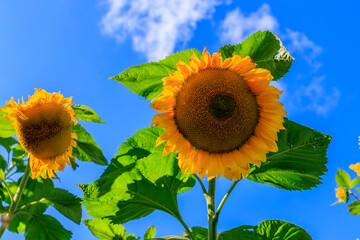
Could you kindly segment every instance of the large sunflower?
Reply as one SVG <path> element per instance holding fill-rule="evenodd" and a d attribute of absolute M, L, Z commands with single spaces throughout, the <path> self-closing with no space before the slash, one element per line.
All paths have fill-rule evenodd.
<path fill-rule="evenodd" d="M 153 100 L 151 107 L 162 113 L 154 115 L 152 123 L 166 130 L 158 138 L 156 145 L 167 142 L 164 148 L 164 155 L 173 152 L 178 152 L 179 166 L 184 173 L 198 173 L 202 179 L 206 173 L 209 179 L 223 175 L 230 180 L 238 180 L 247 176 L 250 169 L 250 164 L 260 165 L 266 161 L 266 154 L 270 151 L 277 152 L 277 133 L 280 129 L 284 129 L 283 125 L 285 112 L 281 103 L 277 101 L 282 91 L 268 84 L 273 78 L 269 70 L 258 68 L 251 58 L 237 55 L 222 61 L 221 53 L 214 53 L 212 58 L 208 51 L 204 49 L 201 59 L 194 55 L 190 59 L 190 65 L 180 61 L 176 64 L 177 70 L 162 80 L 164 85 L 161 96 Z"/>
<path fill-rule="evenodd" d="M 67 105 L 73 104 L 71 101 L 72 97 L 68 98 L 64 98 L 62 94 L 58 93 L 48 93 L 42 89 L 35 89 L 35 96 L 29 96 L 29 100 L 25 103 L 22 99 L 22 104 L 14 102 L 13 96 L 7 103 L 8 107 L 1 110 L 9 114 L 5 118 L 13 121 L 12 124 L 15 128 L 18 139 L 23 148 L 29 153 L 30 158 L 29 163 L 31 170 L 33 179 L 39 176 L 43 178 L 51 178 L 56 177 L 55 172 L 63 170 L 67 163 L 71 165 L 70 158 L 75 159 L 72 155 L 72 147 L 76 147 L 76 142 L 72 138 L 76 138 L 76 134 L 71 132 L 72 121 L 77 125 L 77 121 L 74 116 L 75 114 L 72 108 Z"/>

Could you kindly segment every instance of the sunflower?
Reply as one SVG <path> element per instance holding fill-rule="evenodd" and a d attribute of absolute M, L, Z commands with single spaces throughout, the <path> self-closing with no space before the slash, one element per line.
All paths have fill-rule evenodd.
<path fill-rule="evenodd" d="M 0 109 L 8 114 L 6 118 L 12 121 L 12 124 L 15 128 L 18 139 L 23 148 L 29 153 L 30 158 L 29 163 L 31 170 L 33 180 L 39 176 L 43 178 L 51 178 L 56 177 L 55 172 L 63 170 L 67 163 L 71 165 L 71 159 L 75 159 L 72 155 L 72 147 L 76 147 L 76 134 L 71 131 L 72 122 L 77 123 L 73 109 L 67 105 L 72 104 L 72 97 L 68 98 L 64 98 L 60 92 L 56 93 L 48 93 L 42 89 L 35 89 L 35 96 L 29 96 L 29 99 L 26 103 L 22 98 L 22 104 L 14 102 L 13 96 L 7 104 L 8 107 Z"/>
<path fill-rule="evenodd" d="M 353 164 L 348 167 L 353 170 L 358 174 L 356 175 L 360 176 L 360 163 L 355 163 L 357 164 Z"/>
<path fill-rule="evenodd" d="M 269 70 L 258 68 L 249 56 L 245 57 L 235 55 L 222 61 L 221 53 L 215 53 L 211 56 L 205 47 L 200 60 L 196 55 L 191 56 L 189 65 L 179 61 L 177 65 L 177 71 L 172 72 L 169 76 L 162 79 L 163 83 L 162 95 L 153 100 L 150 107 L 161 113 L 154 116 L 151 124 L 166 129 L 157 139 L 156 146 L 166 141 L 163 152 L 165 156 L 171 152 L 178 152 L 179 166 L 184 173 L 197 173 L 202 179 L 206 173 L 209 179 L 223 176 L 230 180 L 238 180 L 248 176 L 251 163 L 259 167 L 261 163 L 266 161 L 266 153 L 278 151 L 277 144 L 277 133 L 280 129 L 284 129 L 283 125 L 285 112 L 281 103 L 277 101 L 282 91 L 268 84 L 273 78 Z"/>

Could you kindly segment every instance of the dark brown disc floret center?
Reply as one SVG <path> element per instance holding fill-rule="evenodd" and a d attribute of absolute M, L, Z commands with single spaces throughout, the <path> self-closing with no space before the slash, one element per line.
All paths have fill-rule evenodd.
<path fill-rule="evenodd" d="M 221 153 L 230 152 L 240 147 L 253 133 L 259 117 L 259 113 L 255 95 L 251 91 L 245 79 L 237 73 L 229 69 L 213 68 L 207 68 L 192 75 L 188 78 L 177 96 L 175 111 L 175 122 L 180 133 L 196 148 L 213 153 Z"/>

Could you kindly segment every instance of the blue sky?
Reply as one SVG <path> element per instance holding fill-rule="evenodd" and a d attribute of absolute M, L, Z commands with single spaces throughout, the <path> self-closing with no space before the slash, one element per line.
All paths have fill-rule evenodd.
<path fill-rule="evenodd" d="M 12 96 L 17 99 L 34 93 L 34 88 L 43 88 L 50 92 L 61 91 L 65 97 L 72 96 L 75 103 L 86 105 L 96 110 L 106 124 L 82 123 L 102 148 L 108 160 L 115 154 L 119 145 L 138 130 L 149 126 L 155 112 L 149 108 L 149 102 L 130 92 L 127 88 L 108 78 L 121 72 L 133 65 L 161 59 L 174 51 L 192 48 L 202 50 L 205 45 L 210 52 L 215 52 L 221 44 L 240 42 L 255 30 L 272 30 L 278 35 L 296 60 L 288 74 L 275 84 L 284 91 L 281 98 L 290 119 L 334 137 L 328 149 L 328 171 L 323 177 L 323 183 L 311 191 L 291 192 L 243 180 L 236 188 L 223 209 L 218 227 L 219 232 L 243 225 L 256 225 L 263 220 L 276 218 L 294 223 L 306 229 L 315 240 L 335 239 L 354 240 L 360 237 L 359 223 L 360 217 L 349 214 L 345 205 L 330 206 L 335 200 L 335 175 L 338 167 L 349 171 L 348 166 L 359 161 L 360 152 L 357 140 L 360 133 L 359 119 L 360 83 L 356 68 L 360 51 L 358 45 L 359 1 L 344 1 L 340 4 L 332 4 L 328 1 L 255 1 L 207 0 L 175 1 L 158 0 L 150 1 L 140 0 L 66 1 L 0 1 L 0 103 L 4 104 Z M 55 185 L 82 197 L 82 191 L 75 185 L 79 183 L 89 183 L 99 178 L 105 168 L 91 163 L 77 162 L 81 166 L 75 172 L 69 167 L 59 174 L 60 180 L 54 180 Z M 151 223 L 157 228 L 157 236 L 180 234 L 185 230 L 173 219 L 160 211 L 145 218 L 124 224 L 127 231 L 140 237 Z M 179 197 L 180 210 L 189 226 L 207 226 L 205 204 L 199 185 Z M 73 239 L 96 239 L 83 224 L 79 226 L 61 216 L 50 207 L 47 213 L 53 215 L 69 230 L 73 232 Z M 229 181 L 221 178 L 218 182 L 217 203 L 230 186 Z M 23 234 L 17 235 L 6 232 L 4 239 L 24 239 Z"/>

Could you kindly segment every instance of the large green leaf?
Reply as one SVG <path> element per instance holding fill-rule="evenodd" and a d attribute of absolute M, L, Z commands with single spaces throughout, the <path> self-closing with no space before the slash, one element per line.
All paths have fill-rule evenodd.
<path fill-rule="evenodd" d="M 190 57 L 194 54 L 200 57 L 201 53 L 195 49 L 189 49 L 187 50 L 181 51 L 173 54 L 158 62 L 152 62 L 134 66 L 127 69 L 121 73 L 111 78 L 123 84 L 127 87 L 133 92 L 148 99 L 154 99 L 160 94 L 163 87 L 162 78 L 169 76 L 169 74 L 177 70 L 176 65 L 177 61 L 182 61 L 188 64 Z"/>
<path fill-rule="evenodd" d="M 8 106 L 4 106 L 0 108 L 0 137 L 4 138 L 8 138 L 16 134 L 15 129 L 11 124 L 13 122 L 3 117 L 8 114 L 6 113 L 1 110 L 2 108 L 6 108 Z"/>
<path fill-rule="evenodd" d="M 261 222 L 257 228 L 257 234 L 261 237 L 258 239 L 265 240 L 301 240 L 312 240 L 311 236 L 303 229 L 299 227 L 294 224 L 279 220 L 266 220 L 262 222 Z"/>
<path fill-rule="evenodd" d="M 339 187 L 347 187 L 352 188 L 350 187 L 351 183 L 351 182 L 349 174 L 345 171 L 339 168 L 336 175 L 336 182 Z"/>
<path fill-rule="evenodd" d="M 64 228 L 56 219 L 48 215 L 30 214 L 28 222 L 26 225 L 25 234 L 25 239 L 28 240 L 70 240 L 72 233 Z"/>
<path fill-rule="evenodd" d="M 358 201 L 355 201 L 348 205 L 349 209 L 349 212 L 354 215 L 359 215 L 360 213 L 360 200 L 356 200 Z"/>
<path fill-rule="evenodd" d="M 177 202 L 177 194 L 192 188 L 195 183 L 195 179 L 193 175 L 184 175 L 179 168 L 175 154 L 170 154 L 164 157 L 161 148 L 154 149 L 157 136 L 162 131 L 155 127 L 141 130 L 120 147 L 120 152 L 116 154 L 110 165 L 100 179 L 88 185 L 80 185 L 84 193 L 84 202 L 85 208 L 89 211 L 89 215 L 95 218 L 109 218 L 116 223 L 122 223 L 143 217 L 151 213 L 155 210 L 160 210 L 168 213 L 176 218 L 180 218 Z M 149 138 L 144 137 L 148 134 Z M 149 143 L 151 138 L 152 144 Z"/>
<path fill-rule="evenodd" d="M 78 198 L 72 194 L 65 190 L 57 188 L 56 188 L 47 194 L 43 196 L 45 200 L 43 202 L 51 205 L 55 208 L 61 213 L 68 218 L 78 224 L 80 224 L 82 215 L 81 204 L 80 205 L 81 200 L 82 199 Z"/>
<path fill-rule="evenodd" d="M 152 225 L 150 226 L 149 227 L 144 234 L 144 240 L 151 239 L 153 239 L 155 237 L 156 233 L 156 228 Z"/>
<path fill-rule="evenodd" d="M 257 227 L 250 226 L 246 225 L 244 225 L 233 229 L 223 232 L 219 234 L 219 240 L 229 240 L 238 239 L 255 240 L 259 240 L 259 237 L 255 231 Z"/>
<path fill-rule="evenodd" d="M 326 164 L 327 163 L 326 152 L 331 139 L 331 136 L 322 133 L 286 119 L 284 125 L 286 129 L 279 132 L 278 135 L 278 145 L 279 151 L 274 153 L 269 153 L 267 156 L 267 161 L 259 168 L 253 166 L 247 179 L 257 182 L 269 184 L 287 190 L 305 190 L 310 189 L 321 183 L 321 176 L 327 171 Z"/>
<path fill-rule="evenodd" d="M 257 67 L 260 68 L 268 69 L 271 73 L 274 78 L 273 80 L 277 80 L 284 76 L 289 70 L 291 66 L 294 59 L 289 53 L 283 45 L 279 38 L 275 34 L 268 31 L 258 31 L 250 36 L 244 41 L 240 44 L 232 45 L 227 45 L 219 48 L 219 52 L 221 52 L 224 59 L 232 56 L 233 53 L 238 54 L 242 56 L 250 56 L 255 63 L 257 63 Z"/>
<path fill-rule="evenodd" d="M 358 177 L 356 178 L 352 180 L 351 180 L 350 184 L 350 188 L 352 188 L 356 186 L 360 181 L 360 177 Z"/>
<path fill-rule="evenodd" d="M 193 227 L 189 230 L 191 230 L 193 237 L 197 240 L 207 240 L 208 238 L 208 229 L 201 227 Z M 183 237 L 188 237 L 186 238 L 190 239 L 189 234 L 188 236 L 187 232 L 184 232 L 183 235 Z M 220 238 L 218 239 L 220 240 Z"/>
<path fill-rule="evenodd" d="M 75 113 L 75 117 L 76 119 L 89 122 L 104 123 L 104 121 L 102 121 L 96 112 L 90 108 L 84 105 L 73 105 L 71 106 Z"/>
<path fill-rule="evenodd" d="M 77 146 L 73 149 L 73 155 L 78 159 L 82 161 L 91 162 L 93 162 L 100 165 L 106 165 L 108 164 L 106 159 L 101 149 L 96 143 L 95 141 L 89 133 L 79 124 L 72 126 L 72 131 L 76 133 L 78 138 L 77 142 Z"/>
<path fill-rule="evenodd" d="M 101 239 L 112 240 L 136 240 L 140 238 L 136 237 L 132 234 L 127 234 L 125 233 L 125 229 L 122 225 L 118 224 L 113 224 L 108 220 L 98 220 L 93 219 L 89 220 L 83 220 L 84 223 L 95 236 Z"/>

